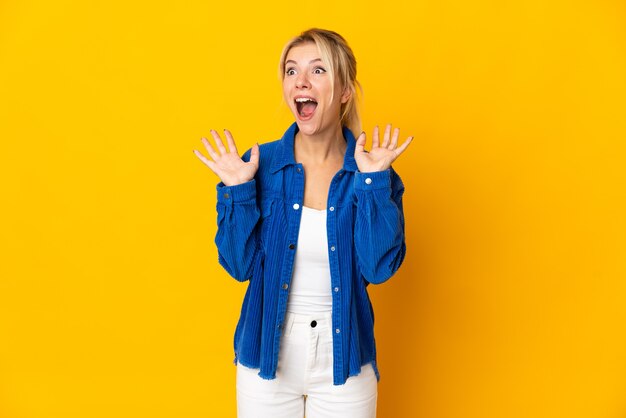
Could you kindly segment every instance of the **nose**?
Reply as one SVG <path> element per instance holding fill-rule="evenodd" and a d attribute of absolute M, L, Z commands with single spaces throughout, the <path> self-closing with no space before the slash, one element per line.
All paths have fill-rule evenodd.
<path fill-rule="evenodd" d="M 299 88 L 308 88 L 310 87 L 306 72 L 301 72 L 303 73 L 298 74 L 296 80 L 296 87 Z"/>

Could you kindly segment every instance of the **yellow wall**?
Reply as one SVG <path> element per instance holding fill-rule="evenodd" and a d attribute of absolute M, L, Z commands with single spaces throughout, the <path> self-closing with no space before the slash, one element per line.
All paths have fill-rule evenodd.
<path fill-rule="evenodd" d="M 340 31 L 354 47 L 365 92 L 364 129 L 391 121 L 416 140 L 395 166 L 405 180 L 408 258 L 398 274 L 385 285 L 369 287 L 375 307 L 380 369 L 379 417 L 438 418 L 620 418 L 626 416 L 626 12 L 623 1 L 456 1 L 378 2 L 365 8 L 362 2 L 266 2 L 261 5 L 203 1 L 1 1 L 0 8 L 1 261 L 0 266 L 0 418 L 182 418 L 235 416 L 232 337 L 245 287 L 227 276 L 217 263 L 214 176 L 192 153 L 211 129 L 230 128 L 242 149 L 280 136 L 292 120 L 283 105 L 276 67 L 281 48 L 289 37 L 313 25 Z"/>

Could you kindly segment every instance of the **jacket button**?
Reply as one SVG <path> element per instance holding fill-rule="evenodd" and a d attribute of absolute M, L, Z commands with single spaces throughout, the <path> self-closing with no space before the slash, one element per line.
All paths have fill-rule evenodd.
<path fill-rule="evenodd" d="M 338 327 L 335 331 L 337 334 L 340 333 L 340 329 Z"/>
<path fill-rule="evenodd" d="M 313 320 L 310 325 L 311 325 L 312 328 L 315 328 L 317 324 L 318 323 L 314 320 Z"/>
<path fill-rule="evenodd" d="M 224 193 L 223 196 L 225 199 L 229 199 L 229 194 L 228 193 Z"/>
<path fill-rule="evenodd" d="M 300 207 L 301 206 L 297 203 L 296 202 L 293 206 L 294 211 L 295 210 L 298 210 Z"/>
<path fill-rule="evenodd" d="M 365 181 L 365 183 L 369 185 L 370 184 L 372 183 L 372 179 L 370 178 L 366 178 Z"/>
<path fill-rule="evenodd" d="M 339 290 L 339 287 L 335 287 L 334 290 L 336 292 L 340 291 Z"/>
<path fill-rule="evenodd" d="M 295 248 L 295 244 L 291 243 L 292 244 L 289 244 L 288 248 L 293 250 Z"/>
<path fill-rule="evenodd" d="M 287 283 L 283 283 L 282 286 L 283 289 L 288 289 L 288 285 Z"/>
<path fill-rule="evenodd" d="M 330 247 L 331 251 L 335 251 L 336 247 L 335 249 L 335 246 L 332 246 Z"/>

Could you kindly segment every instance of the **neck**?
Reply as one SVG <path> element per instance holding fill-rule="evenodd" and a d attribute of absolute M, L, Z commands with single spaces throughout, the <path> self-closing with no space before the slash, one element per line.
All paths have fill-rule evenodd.
<path fill-rule="evenodd" d="M 303 163 L 323 164 L 330 161 L 343 160 L 347 146 L 345 139 L 344 139 L 341 124 L 337 125 L 322 132 L 318 132 L 309 136 L 299 131 L 296 134 L 294 144 L 294 154 L 296 161 Z"/>

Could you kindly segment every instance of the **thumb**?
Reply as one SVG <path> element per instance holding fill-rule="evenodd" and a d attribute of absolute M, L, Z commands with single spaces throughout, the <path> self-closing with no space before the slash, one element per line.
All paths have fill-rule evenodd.
<path fill-rule="evenodd" d="M 255 165 L 258 166 L 260 153 L 259 151 L 259 147 L 258 143 L 255 143 L 251 150 L 250 159 L 249 161 Z"/>
<path fill-rule="evenodd" d="M 366 135 L 364 131 L 359 135 L 357 139 L 355 149 L 355 154 L 358 153 L 364 152 L 364 148 L 366 141 Z"/>

